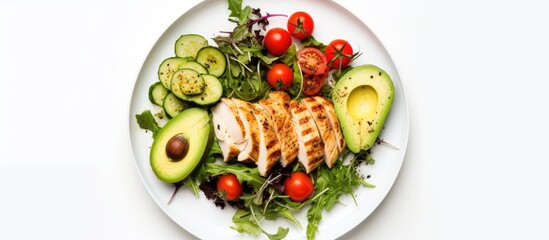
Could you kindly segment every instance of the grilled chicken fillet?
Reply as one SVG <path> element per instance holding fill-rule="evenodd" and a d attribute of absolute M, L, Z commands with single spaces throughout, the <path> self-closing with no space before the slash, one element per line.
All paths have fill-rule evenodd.
<path fill-rule="evenodd" d="M 335 163 L 339 155 L 339 149 L 338 151 L 337 141 L 329 119 L 322 105 L 311 97 L 302 98 L 302 102 L 307 108 L 313 118 L 313 119 L 324 144 L 325 163 L 331 168 Z"/>
<path fill-rule="evenodd" d="M 236 104 L 240 118 L 241 118 L 245 131 L 245 138 L 246 142 L 238 155 L 238 161 L 245 162 L 257 162 L 259 154 L 260 137 L 259 126 L 257 121 L 252 111 L 253 107 L 251 103 L 238 99 L 232 99 Z"/>
<path fill-rule="evenodd" d="M 230 99 L 224 98 L 212 108 L 212 119 L 216 138 L 223 154 L 223 160 L 228 161 L 236 157 L 245 143 L 245 129 L 238 113 L 237 107 L 234 101 Z"/>
<path fill-rule="evenodd" d="M 280 148 L 280 143 L 275 130 L 273 118 L 269 114 L 261 105 L 257 104 L 252 104 L 252 111 L 255 116 L 259 126 L 260 138 L 259 149 L 259 153 L 258 158 L 256 163 L 258 167 L 259 173 L 261 176 L 266 177 L 270 172 L 273 166 L 279 161 L 281 153 Z"/>
<path fill-rule="evenodd" d="M 329 101 L 322 97 L 318 96 L 314 96 L 313 98 L 323 106 L 325 111 L 332 126 L 336 139 L 338 148 L 340 153 L 341 153 L 345 150 L 346 146 L 345 142 L 337 116 L 332 102 Z"/>
<path fill-rule="evenodd" d="M 298 146 L 297 137 L 294 131 L 294 127 L 292 122 L 292 118 L 288 108 L 285 108 L 283 101 L 276 100 L 271 98 L 268 98 L 263 100 L 259 101 L 259 103 L 262 107 L 266 109 L 269 114 L 274 121 L 275 131 L 277 136 L 280 141 L 280 148 L 281 152 L 280 161 L 282 166 L 285 167 L 292 163 L 297 157 L 298 153 Z M 278 96 L 272 92 L 269 96 Z M 283 94 L 287 95 L 286 93 L 282 92 Z"/>
<path fill-rule="evenodd" d="M 296 101 L 290 101 L 290 110 L 294 127 L 294 130 L 297 136 L 299 149 L 298 154 L 298 158 L 300 162 L 305 168 L 307 173 L 309 173 L 321 164 L 324 160 L 324 144 L 318 131 L 313 118 L 305 105 Z"/>
<path fill-rule="evenodd" d="M 260 175 L 264 177 L 268 176 L 275 164 L 279 161 L 283 167 L 290 166 L 297 158 L 308 174 L 324 162 L 330 167 L 334 165 L 338 157 L 345 149 L 345 143 L 333 104 L 328 100 L 320 96 L 306 97 L 300 101 L 292 101 L 287 93 L 282 91 L 274 91 L 269 94 L 269 98 L 261 100 L 257 103 L 251 103 L 235 98 L 222 98 L 220 102 L 212 107 L 212 119 L 214 126 L 215 136 L 223 153 L 224 162 L 235 159 L 241 162 L 248 162 L 257 164 Z"/>

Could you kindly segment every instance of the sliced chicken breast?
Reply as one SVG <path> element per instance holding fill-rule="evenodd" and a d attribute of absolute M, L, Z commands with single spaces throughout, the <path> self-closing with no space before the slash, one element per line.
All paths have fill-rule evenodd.
<path fill-rule="evenodd" d="M 297 159 L 299 148 L 297 136 L 295 132 L 294 126 L 290 112 L 289 106 L 291 99 L 287 93 L 283 91 L 274 91 L 269 94 L 269 98 L 281 104 L 282 108 L 286 110 L 287 115 L 284 121 L 284 125 L 282 129 L 279 133 L 279 139 L 283 142 L 283 146 L 281 162 L 282 166 L 286 167 Z"/>
<path fill-rule="evenodd" d="M 237 159 L 242 162 L 257 162 L 259 154 L 260 134 L 259 126 L 257 121 L 252 111 L 253 107 L 251 103 L 238 99 L 232 99 L 236 104 L 240 118 L 242 121 L 245 131 L 245 144 L 240 148 L 240 152 Z"/>
<path fill-rule="evenodd" d="M 269 114 L 261 105 L 257 104 L 251 104 L 253 113 L 258 123 L 259 127 L 260 136 L 259 149 L 259 153 L 258 158 L 256 163 L 261 176 L 266 177 L 271 171 L 274 165 L 279 161 L 281 153 L 280 148 L 280 143 L 278 138 L 276 134 L 273 118 Z"/>
<path fill-rule="evenodd" d="M 265 109 L 266 109 L 269 115 L 273 120 L 275 129 L 279 131 L 283 128 L 286 117 L 288 117 L 289 113 L 287 108 L 286 110 L 283 105 L 279 102 L 273 99 L 268 98 L 260 101 L 257 103 L 260 105 Z"/>
<path fill-rule="evenodd" d="M 282 155 L 281 162 L 282 166 L 285 167 L 291 164 L 297 159 L 299 151 L 299 144 L 294 125 L 292 115 L 288 114 L 284 123 L 283 130 L 279 133 L 280 139 L 283 143 L 284 148 L 281 155 Z"/>
<path fill-rule="evenodd" d="M 295 132 L 298 140 L 298 158 L 300 162 L 305 168 L 307 173 L 309 173 L 321 164 L 324 160 L 324 144 L 318 131 L 312 116 L 305 105 L 296 101 L 291 101 L 289 105 Z"/>
<path fill-rule="evenodd" d="M 321 104 L 311 97 L 302 98 L 302 102 L 307 108 L 312 117 L 324 144 L 324 157 L 325 162 L 330 168 L 334 165 L 337 160 L 339 153 L 338 146 L 334 131 L 322 104 Z"/>
<path fill-rule="evenodd" d="M 290 97 L 286 92 L 282 91 L 274 91 L 269 93 L 269 98 L 277 101 L 282 104 L 285 109 L 289 109 L 290 102 L 291 98 Z"/>
<path fill-rule="evenodd" d="M 212 107 L 212 118 L 215 136 L 223 153 L 223 160 L 228 161 L 236 157 L 240 153 L 240 149 L 245 142 L 245 128 L 240 118 L 236 104 L 231 99 L 223 98 L 219 103 Z"/>
<path fill-rule="evenodd" d="M 338 148 L 340 153 L 344 151 L 346 147 L 345 139 L 344 138 L 341 129 L 339 121 L 332 102 L 322 97 L 318 96 L 314 96 L 313 98 L 323 106 L 325 111 L 332 126 L 336 139 Z"/>
<path fill-rule="evenodd" d="M 275 128 L 276 135 L 280 142 L 280 148 L 281 152 L 280 161 L 282 166 L 285 167 L 291 163 L 297 158 L 298 150 L 297 136 L 296 136 L 290 114 L 289 109 L 285 108 L 283 104 L 279 101 L 269 98 L 259 101 L 259 103 L 267 112 L 273 120 Z"/>

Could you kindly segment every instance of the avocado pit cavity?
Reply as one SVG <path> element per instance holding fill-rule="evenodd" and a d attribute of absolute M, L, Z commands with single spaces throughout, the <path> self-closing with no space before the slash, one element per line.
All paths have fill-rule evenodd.
<path fill-rule="evenodd" d="M 376 90 L 372 86 L 368 85 L 362 85 L 352 90 L 348 98 L 347 103 L 348 112 L 350 113 L 352 117 L 358 120 L 363 120 L 368 119 L 375 115 L 376 110 L 378 102 L 378 95 Z"/>
<path fill-rule="evenodd" d="M 167 143 L 166 146 L 166 155 L 173 161 L 179 161 L 183 159 L 187 154 L 189 149 L 189 143 L 187 139 L 184 134 L 180 133 L 171 138 Z"/>

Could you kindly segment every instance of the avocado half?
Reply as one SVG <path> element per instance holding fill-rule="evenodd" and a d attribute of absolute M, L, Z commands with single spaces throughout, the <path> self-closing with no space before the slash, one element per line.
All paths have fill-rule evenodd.
<path fill-rule="evenodd" d="M 210 127 L 210 118 L 206 110 L 199 108 L 190 108 L 180 113 L 165 124 L 155 138 L 150 150 L 150 164 L 155 175 L 162 181 L 168 183 L 176 183 L 186 178 L 196 167 L 201 161 L 202 157 L 206 150 L 210 137 L 211 128 Z M 179 137 L 183 136 L 186 140 L 188 149 L 181 159 L 172 159 L 167 152 L 167 145 L 174 136 Z"/>
<path fill-rule="evenodd" d="M 354 68 L 345 73 L 336 84 L 333 90 L 332 98 L 335 110 L 338 117 L 347 146 L 352 152 L 356 153 L 371 148 L 374 144 L 381 131 L 392 106 L 394 95 L 394 88 L 393 83 L 390 77 L 385 71 L 374 65 L 362 65 Z"/>

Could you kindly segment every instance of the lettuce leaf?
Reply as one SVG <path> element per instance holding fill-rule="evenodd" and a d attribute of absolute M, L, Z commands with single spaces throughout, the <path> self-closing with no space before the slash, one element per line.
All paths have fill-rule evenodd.
<path fill-rule="evenodd" d="M 156 121 L 153 115 L 150 111 L 151 110 L 145 110 L 140 114 L 136 114 L 136 119 L 138 124 L 142 129 L 146 129 L 151 131 L 152 133 L 152 137 L 155 138 L 161 128 Z"/>

